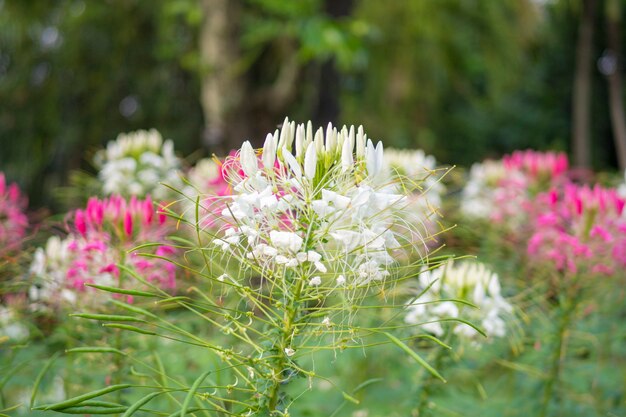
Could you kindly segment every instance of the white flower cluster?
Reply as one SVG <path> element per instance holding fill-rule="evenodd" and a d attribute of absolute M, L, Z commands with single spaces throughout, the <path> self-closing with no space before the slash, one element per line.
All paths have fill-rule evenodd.
<path fill-rule="evenodd" d="M 498 276 L 481 263 L 465 261 L 457 264 L 451 261 L 435 269 L 422 271 L 419 277 L 421 290 L 427 290 L 417 299 L 408 304 L 407 313 L 404 320 L 409 324 L 415 325 L 420 324 L 424 330 L 439 337 L 444 334 L 444 330 L 439 319 L 460 318 L 476 324 L 490 337 L 503 337 L 506 333 L 506 325 L 502 316 L 512 312 L 512 306 L 501 296 Z M 474 328 L 462 323 L 453 323 L 453 332 L 462 337 L 470 339 L 476 338 L 479 334 Z M 466 301 L 473 304 L 476 308 L 452 301 L 436 301 L 443 299 L 453 299 Z"/>
<path fill-rule="evenodd" d="M 507 171 L 501 161 L 494 161 L 488 160 L 481 163 L 473 164 L 470 170 L 469 177 L 462 194 L 461 210 L 464 215 L 474 218 L 487 220 L 494 216 L 494 205 L 500 206 L 500 211 L 512 214 L 520 207 L 525 197 L 525 193 L 519 192 L 527 186 L 526 178 L 519 171 Z M 502 187 L 502 181 L 506 179 L 507 187 Z M 499 218 L 494 220 L 503 220 Z M 506 209 L 513 208 L 513 210 Z"/>
<path fill-rule="evenodd" d="M 103 191 L 106 195 L 119 194 L 126 197 L 133 196 L 144 197 L 149 194 L 156 200 L 164 200 L 171 194 L 170 190 L 160 183 L 164 183 L 179 189 L 182 184 L 180 178 L 179 171 L 181 164 L 179 159 L 175 156 L 173 142 L 169 140 L 164 141 L 160 133 L 154 129 L 148 131 L 140 130 L 135 132 L 120 134 L 115 141 L 110 141 L 106 148 L 96 153 L 94 160 L 96 166 L 100 168 L 98 176 L 102 183 Z"/>
<path fill-rule="evenodd" d="M 386 166 L 391 174 L 405 178 L 409 186 L 414 183 L 418 185 L 418 198 L 415 202 L 426 210 L 431 205 L 437 208 L 441 207 L 442 195 L 445 191 L 445 187 L 440 180 L 440 176 L 438 173 L 436 160 L 433 155 L 428 155 L 422 150 L 412 150 L 386 149 L 384 155 L 384 161 Z"/>
<path fill-rule="evenodd" d="M 236 159 L 225 163 L 231 170 L 226 174 L 233 188 L 233 195 L 225 198 L 225 207 L 221 213 L 228 223 L 214 243 L 221 251 L 235 255 L 261 267 L 264 271 L 293 270 L 296 275 L 307 278 L 310 286 L 334 287 L 348 285 L 365 286 L 390 276 L 389 267 L 394 261 L 393 252 L 413 245 L 400 245 L 399 235 L 393 228 L 407 216 L 407 197 L 397 192 L 398 187 L 380 179 L 386 177 L 382 142 L 376 145 L 366 137 L 362 128 L 344 127 L 339 131 L 330 124 L 325 132 L 320 128 L 314 135 L 311 123 L 298 125 L 286 120 L 281 130 L 267 136 L 262 152 L 258 155 L 248 142 L 244 143 Z"/>

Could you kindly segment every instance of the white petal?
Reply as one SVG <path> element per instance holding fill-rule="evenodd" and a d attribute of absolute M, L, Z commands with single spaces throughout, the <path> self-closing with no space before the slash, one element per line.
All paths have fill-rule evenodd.
<path fill-rule="evenodd" d="M 240 157 L 242 168 L 247 177 L 253 178 L 258 170 L 258 163 L 256 155 L 254 150 L 251 145 L 249 141 L 245 141 L 242 146 L 240 153 Z"/>
<path fill-rule="evenodd" d="M 284 148 L 282 150 L 282 156 L 285 161 L 289 167 L 295 177 L 299 180 L 302 178 L 302 170 L 299 164 L 293 155 L 288 151 Z"/>
<path fill-rule="evenodd" d="M 268 134 L 264 144 L 262 158 L 263 164 L 266 169 L 273 169 L 276 156 L 276 142 L 274 137 L 272 134 Z"/>
<path fill-rule="evenodd" d="M 315 147 L 310 145 L 306 151 L 304 162 L 304 169 L 305 175 L 308 179 L 312 181 L 315 177 L 316 170 L 317 166 L 317 152 Z"/>

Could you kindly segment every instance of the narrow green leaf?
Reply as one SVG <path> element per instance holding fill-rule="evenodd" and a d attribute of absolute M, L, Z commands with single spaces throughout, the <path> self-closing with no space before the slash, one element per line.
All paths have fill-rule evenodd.
<path fill-rule="evenodd" d="M 103 388 L 99 390 L 94 391 L 57 403 L 38 407 L 35 409 L 52 410 L 59 411 L 79 404 L 84 401 L 94 398 L 113 392 L 131 387 L 133 385 L 127 384 L 118 384 Z"/>
<path fill-rule="evenodd" d="M 462 323 L 467 325 L 471 327 L 483 336 L 487 338 L 487 335 L 483 330 L 472 323 L 466 320 L 459 318 L 443 318 L 438 320 L 436 320 L 440 322 L 447 321 L 453 321 Z"/>
<path fill-rule="evenodd" d="M 84 407 L 88 407 L 86 406 L 95 407 L 102 407 L 109 408 L 122 407 L 126 407 L 122 404 L 105 401 L 97 400 L 87 400 L 82 402 L 77 406 Z"/>
<path fill-rule="evenodd" d="M 382 378 L 373 378 L 368 380 L 367 380 L 357 386 L 352 392 L 353 394 L 361 390 L 366 387 L 375 383 L 384 381 L 384 379 Z"/>
<path fill-rule="evenodd" d="M 77 313 L 75 314 L 70 314 L 70 317 L 77 317 L 91 320 L 106 321 L 134 322 L 145 322 L 145 320 L 141 319 L 131 316 L 120 315 L 98 314 Z"/>
<path fill-rule="evenodd" d="M 115 348 L 109 347 L 80 347 L 76 348 L 73 348 L 66 350 L 66 353 L 112 353 L 121 355 L 125 356 L 125 353 Z"/>
<path fill-rule="evenodd" d="M 130 417 L 144 405 L 154 398 L 162 393 L 163 392 L 155 392 L 145 396 L 136 402 L 126 410 L 122 417 Z"/>
<path fill-rule="evenodd" d="M 417 338 L 423 338 L 428 339 L 438 344 L 438 345 L 447 349 L 452 349 L 452 347 L 444 343 L 444 342 L 437 338 L 431 335 L 427 334 L 421 334 L 414 337 Z"/>
<path fill-rule="evenodd" d="M 196 380 L 191 387 L 182 405 L 180 417 L 185 417 L 190 403 L 200 385 L 204 380 L 212 371 L 206 371 L 199 377 Z"/>
<path fill-rule="evenodd" d="M 114 323 L 106 323 L 102 325 L 105 327 L 112 328 L 116 328 L 120 329 L 134 332 L 149 335 L 156 335 L 156 333 L 151 331 L 139 328 L 135 326 L 122 324 Z"/>
<path fill-rule="evenodd" d="M 114 293 L 130 295 L 148 297 L 157 297 L 157 295 L 152 293 L 143 291 L 135 290 L 124 289 L 115 287 L 106 286 L 94 284 L 84 284 L 87 286 L 91 287 L 105 291 Z"/>
<path fill-rule="evenodd" d="M 123 412 L 128 408 L 124 406 L 112 408 L 88 407 L 82 407 L 71 407 L 63 409 L 61 412 L 65 414 L 88 415 L 106 415 L 119 414 Z"/>
<path fill-rule="evenodd" d="M 29 408 L 33 408 L 35 400 L 39 387 L 44 376 L 47 372 L 53 363 L 59 356 L 62 352 L 56 352 L 46 363 L 42 369 L 37 376 L 34 383 L 29 405 Z"/>
<path fill-rule="evenodd" d="M 438 372 L 423 359 L 415 352 L 402 341 L 391 334 L 387 332 L 382 332 L 385 336 L 389 338 L 393 343 L 404 351 L 434 376 L 439 379 L 443 382 L 447 382 Z"/>
<path fill-rule="evenodd" d="M 7 408 L 0 410 L 0 413 L 3 413 L 13 411 L 19 408 L 23 404 L 19 403 L 17 404 L 16 404 Z M 7 414 L 5 414 L 0 414 L 0 416 L 3 416 Z"/>

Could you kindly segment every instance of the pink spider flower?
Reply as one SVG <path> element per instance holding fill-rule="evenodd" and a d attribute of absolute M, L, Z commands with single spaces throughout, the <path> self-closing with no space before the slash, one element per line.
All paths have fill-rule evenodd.
<path fill-rule="evenodd" d="M 26 234 L 28 223 L 28 219 L 25 213 L 28 204 L 27 199 L 21 192 L 16 183 L 7 183 L 4 173 L 0 172 L 0 257 L 4 254 L 10 253 L 19 249 Z"/>
<path fill-rule="evenodd" d="M 503 164 L 509 170 L 516 170 L 521 171 L 532 177 L 546 176 L 553 177 L 557 177 L 567 172 L 569 165 L 567 156 L 563 153 L 551 152 L 543 152 L 531 150 L 525 150 L 523 151 L 514 151 L 512 154 L 503 156 Z"/>
<path fill-rule="evenodd" d="M 534 199 L 533 216 L 534 231 L 528 241 L 527 250 L 531 262 L 550 261 L 556 269 L 573 275 L 584 269 L 594 274 L 611 275 L 617 268 L 626 264 L 626 220 L 623 215 L 624 209 L 624 200 L 617 193 L 615 189 L 605 188 L 597 185 L 592 187 L 568 183 L 559 189 L 554 189 L 540 194 Z"/>
<path fill-rule="evenodd" d="M 31 271 L 34 275 L 41 278 L 41 285 L 35 290 L 31 291 L 36 299 L 49 303 L 63 301 L 74 303 L 82 301 L 83 296 L 78 297 L 77 293 L 85 293 L 95 296 L 100 295 L 85 284 L 94 284 L 135 288 L 143 284 L 121 273 L 118 264 L 125 265 L 147 281 L 165 289 L 175 289 L 177 268 L 166 260 L 177 254 L 176 249 L 165 241 L 171 228 L 162 212 L 158 212 L 150 198 L 142 199 L 132 197 L 128 200 L 118 196 L 113 196 L 104 199 L 90 198 L 85 208 L 76 210 L 69 215 L 67 221 L 70 234 L 63 240 L 57 237 L 51 238 L 45 248 L 37 249 Z M 140 245 L 153 244 L 137 249 Z M 142 253 L 154 256 L 141 256 Z"/>

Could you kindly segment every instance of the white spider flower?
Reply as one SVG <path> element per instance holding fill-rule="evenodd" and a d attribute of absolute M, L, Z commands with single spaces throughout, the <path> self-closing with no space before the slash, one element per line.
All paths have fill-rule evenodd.
<path fill-rule="evenodd" d="M 102 190 L 104 194 L 119 194 L 127 197 L 132 196 L 144 197 L 148 194 L 157 200 L 167 199 L 171 193 L 169 189 L 160 183 L 164 183 L 173 187 L 182 188 L 182 183 L 179 176 L 181 163 L 174 153 L 174 146 L 171 140 L 164 141 L 160 133 L 154 129 L 120 134 L 115 140 L 108 143 L 105 149 L 98 151 L 94 158 L 94 163 L 99 169 L 98 177 L 102 182 Z"/>
<path fill-rule="evenodd" d="M 271 280 L 289 271 L 289 277 L 297 276 L 314 286 L 329 274 L 343 288 L 347 281 L 362 288 L 390 277 L 393 264 L 402 256 L 424 256 L 429 248 L 421 241 L 412 241 L 415 235 L 428 235 L 427 231 L 407 237 L 406 229 L 416 227 L 406 219 L 421 215 L 410 209 L 406 193 L 387 172 L 382 142 L 375 143 L 367 138 L 362 128 L 345 127 L 339 131 L 331 125 L 314 133 L 310 123 L 297 126 L 286 119 L 281 130 L 267 136 L 261 152 L 255 151 L 246 141 L 236 156 L 227 159 L 222 166 L 225 178 L 233 191 L 233 195 L 221 197 L 224 207 L 221 211 L 224 222 L 213 241 L 218 250 L 235 255 L 244 262 L 253 262 L 263 271 L 273 271 Z M 380 180 L 381 176 L 387 178 L 383 184 Z"/>
<path fill-rule="evenodd" d="M 512 312 L 512 306 L 501 295 L 498 276 L 481 263 L 464 261 L 456 264 L 452 261 L 433 270 L 423 270 L 419 277 L 420 291 L 427 289 L 423 295 L 409 304 L 405 321 L 410 324 L 420 324 L 424 330 L 438 336 L 444 335 L 444 329 L 438 320 L 446 318 L 460 318 L 476 324 L 490 337 L 504 337 L 506 333 L 506 323 L 503 317 Z M 462 323 L 453 324 L 453 332 L 461 337 L 476 340 L 479 334 L 474 328 Z M 462 300 L 475 304 L 475 308 L 451 301 L 433 302 L 441 298 Z"/>

